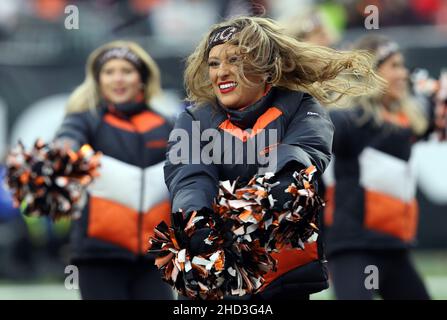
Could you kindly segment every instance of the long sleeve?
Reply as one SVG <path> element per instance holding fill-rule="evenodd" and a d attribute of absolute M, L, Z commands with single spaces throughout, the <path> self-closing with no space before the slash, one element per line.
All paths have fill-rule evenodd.
<path fill-rule="evenodd" d="M 211 208 L 212 203 L 218 192 L 218 168 L 213 164 L 204 164 L 200 156 L 202 147 L 200 144 L 200 125 L 198 121 L 194 121 L 191 115 L 186 111 L 179 116 L 174 129 L 170 135 L 168 146 L 167 158 L 164 169 L 165 181 L 170 192 L 170 196 L 172 207 L 172 211 L 175 212 L 181 209 L 185 212 L 189 212 L 193 210 L 199 210 L 203 208 Z M 199 145 L 196 150 L 193 144 Z"/>
<path fill-rule="evenodd" d="M 56 133 L 55 140 L 58 142 L 63 142 L 68 141 L 73 149 L 78 149 L 84 144 L 89 143 L 92 132 L 91 132 L 94 120 L 93 117 L 88 115 L 86 111 L 82 113 L 73 113 L 66 115 L 60 127 Z"/>
<path fill-rule="evenodd" d="M 277 154 L 278 159 L 277 164 L 277 172 L 279 172 L 291 162 L 295 162 L 304 167 L 315 165 L 319 174 L 323 173 L 328 165 L 331 158 L 331 150 L 334 131 L 334 127 L 325 109 L 310 95 L 304 94 L 300 105 L 294 117 L 287 128 L 285 135 L 278 147 Z"/>

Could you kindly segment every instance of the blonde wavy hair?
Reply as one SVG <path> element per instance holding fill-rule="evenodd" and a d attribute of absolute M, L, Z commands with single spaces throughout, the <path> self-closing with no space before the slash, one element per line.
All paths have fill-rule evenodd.
<path fill-rule="evenodd" d="M 414 133 L 419 135 L 424 133 L 428 127 L 428 121 L 415 99 L 411 98 L 407 87 L 404 97 L 398 101 L 394 102 L 390 112 L 397 113 L 401 112 L 408 118 L 411 128 Z M 360 120 L 360 124 L 372 118 L 379 125 L 383 123 L 384 119 L 382 110 L 383 106 L 382 97 L 383 99 L 383 93 L 379 93 L 375 93 L 359 97 L 352 99 L 352 104 L 360 106 L 365 111 Z M 376 69 L 379 60 L 378 53 L 381 47 L 383 47 L 392 42 L 389 38 L 379 35 L 368 35 L 361 38 L 354 44 L 354 48 L 362 50 L 366 50 L 372 54 L 375 60 Z"/>
<path fill-rule="evenodd" d="M 101 95 L 98 82 L 95 78 L 94 71 L 94 67 L 97 59 L 102 53 L 111 48 L 119 48 L 124 47 L 130 50 L 141 59 L 146 66 L 148 71 L 148 78 L 141 80 L 146 84 L 144 88 L 145 100 L 148 105 L 153 97 L 161 93 L 161 87 L 160 72 L 158 66 L 145 50 L 135 42 L 127 41 L 113 41 L 102 46 L 94 50 L 88 57 L 86 65 L 86 76 L 83 82 L 73 91 L 68 100 L 66 111 L 68 113 L 82 112 L 88 110 L 95 110 L 99 103 Z"/>
<path fill-rule="evenodd" d="M 200 43 L 196 49 L 188 58 L 184 78 L 184 82 L 188 100 L 198 105 L 209 103 L 215 105 L 215 97 L 208 74 L 207 55 L 207 47 L 209 39 L 214 31 L 225 26 L 235 26 L 239 31 L 227 43 L 238 46 L 237 52 L 243 57 L 237 64 L 239 71 L 237 80 L 248 86 L 253 85 L 246 77 L 252 75 L 265 75 L 271 85 L 309 93 L 324 105 L 336 103 L 345 96 L 358 96 L 377 91 L 383 87 L 384 82 L 373 70 L 372 58 L 367 52 L 355 51 L 339 51 L 329 48 L 301 42 L 288 35 L 285 30 L 272 19 L 260 17 L 238 17 L 222 23 L 214 25 Z"/>

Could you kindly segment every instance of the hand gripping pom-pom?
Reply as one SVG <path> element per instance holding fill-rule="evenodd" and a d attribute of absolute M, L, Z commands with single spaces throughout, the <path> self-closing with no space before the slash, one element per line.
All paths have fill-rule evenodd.
<path fill-rule="evenodd" d="M 232 233 L 233 223 L 215 214 L 210 215 L 203 210 L 193 212 L 185 221 L 181 212 L 175 213 L 176 227 L 169 227 L 163 222 L 158 225 L 155 230 L 155 236 L 151 238 L 149 252 L 157 255 L 155 263 L 162 272 L 164 280 L 172 286 L 181 294 L 193 299 L 221 299 L 226 295 L 242 295 L 256 292 L 263 284 L 263 275 L 275 267 L 275 262 L 257 240 L 248 242 Z M 201 228 L 197 228 L 200 224 Z"/>
<path fill-rule="evenodd" d="M 314 166 L 293 174 L 293 182 L 283 191 L 291 194 L 291 202 L 281 212 L 275 204 L 276 200 L 273 196 L 271 190 L 276 184 L 271 183 L 272 174 L 254 176 L 248 183 L 243 184 L 236 181 L 232 183 L 225 181 L 220 183 L 219 193 L 212 210 L 206 209 L 195 211 L 185 216 L 181 211 L 173 214 L 173 227 L 168 227 L 163 221 L 155 230 L 155 236 L 150 239 L 150 253 L 157 255 L 156 264 L 163 274 L 163 279 L 173 286 L 180 294 L 195 299 L 221 299 L 226 295 L 241 295 L 258 293 L 265 281 L 264 277 L 267 273 L 276 270 L 276 261 L 269 253 L 279 251 L 285 246 L 303 249 L 305 242 L 313 241 L 318 231 L 316 226 L 317 214 L 324 203 L 318 196 L 312 183 L 312 177 L 316 170 Z"/>
<path fill-rule="evenodd" d="M 293 196 L 291 202 L 287 207 L 287 210 L 276 212 L 274 213 L 273 224 L 276 226 L 269 235 L 269 239 L 267 245 L 268 249 L 272 251 L 278 251 L 286 245 L 296 248 L 304 249 L 305 243 L 315 241 L 319 231 L 317 226 L 318 214 L 320 210 L 324 205 L 324 201 L 318 195 L 312 182 L 313 175 L 317 170 L 312 166 L 293 174 L 294 182 L 289 185 L 285 191 Z"/>
<path fill-rule="evenodd" d="M 53 143 L 46 144 L 40 138 L 28 152 L 21 142 L 8 154 L 6 162 L 7 168 L 7 183 L 12 193 L 15 206 L 19 206 L 24 214 L 35 216 L 47 216 L 54 220 L 64 217 L 76 218 L 80 215 L 85 197 L 85 190 L 98 174 L 100 153 L 94 153 L 90 146 L 84 144 L 77 153 L 66 146 L 60 146 Z"/>

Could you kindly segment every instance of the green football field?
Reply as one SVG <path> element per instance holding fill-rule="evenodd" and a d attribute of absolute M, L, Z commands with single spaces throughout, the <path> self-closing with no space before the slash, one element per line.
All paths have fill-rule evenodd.
<path fill-rule="evenodd" d="M 67 290 L 62 282 L 34 283 L 23 283 L 19 284 L 15 283 L 2 282 L 0 285 L 0 300 L 32 299 L 51 300 L 75 300 L 80 298 L 78 290 Z M 447 251 L 419 251 L 413 255 L 416 266 L 422 276 L 433 299 L 440 300 L 447 300 Z M 333 294 L 330 288 L 329 289 L 311 296 L 311 299 L 318 300 L 324 300 L 333 299 Z"/>
<path fill-rule="evenodd" d="M 413 260 L 417 269 L 423 278 L 423 279 L 432 298 L 436 300 L 447 300 L 447 249 L 442 251 L 418 251 L 413 254 Z M 332 291 L 330 287 L 329 289 L 313 295 L 310 298 L 316 300 L 320 299 L 323 300 L 334 299 Z"/>

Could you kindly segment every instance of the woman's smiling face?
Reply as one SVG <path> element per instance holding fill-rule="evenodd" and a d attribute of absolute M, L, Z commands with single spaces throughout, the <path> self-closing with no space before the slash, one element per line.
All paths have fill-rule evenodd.
<path fill-rule="evenodd" d="M 237 51 L 237 46 L 225 43 L 213 47 L 210 51 L 208 57 L 208 63 L 209 77 L 211 81 L 214 93 L 221 104 L 225 107 L 231 109 L 239 109 L 250 105 L 261 99 L 265 92 L 266 84 L 264 77 L 262 75 L 254 76 L 247 76 L 247 79 L 255 85 L 248 86 L 237 80 L 241 78 L 241 76 L 238 77 L 240 71 L 238 64 L 242 58 Z"/>
<path fill-rule="evenodd" d="M 116 104 L 124 103 L 132 101 L 141 92 L 142 84 L 140 75 L 136 68 L 129 62 L 123 59 L 112 59 L 104 64 L 104 65 L 101 69 L 99 76 L 99 83 L 101 94 L 106 100 Z"/>
<path fill-rule="evenodd" d="M 382 77 L 388 82 L 387 87 L 384 98 L 390 101 L 397 101 L 401 99 L 406 95 L 408 82 L 408 71 L 405 66 L 403 54 L 399 53 L 395 53 L 384 62 L 378 69 L 378 74 Z"/>

